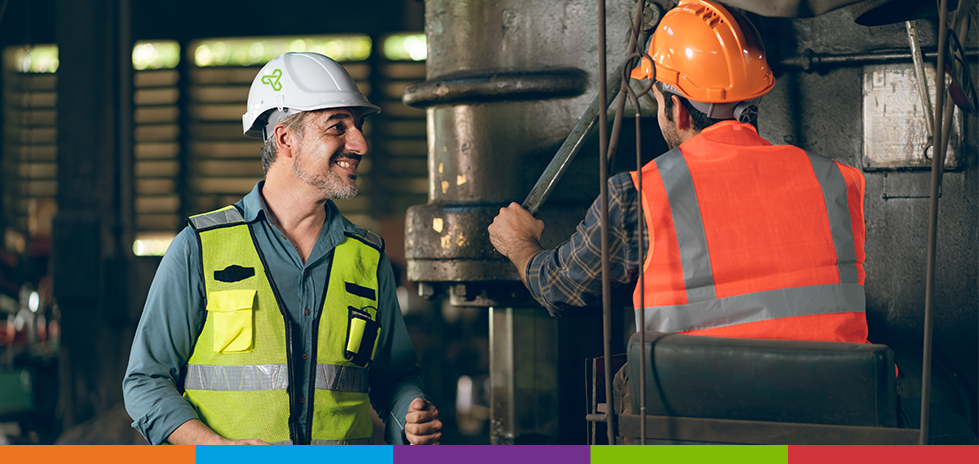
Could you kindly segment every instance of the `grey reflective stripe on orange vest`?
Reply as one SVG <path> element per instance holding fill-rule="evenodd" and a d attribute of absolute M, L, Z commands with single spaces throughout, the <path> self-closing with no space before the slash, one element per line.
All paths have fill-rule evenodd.
<path fill-rule="evenodd" d="M 236 207 L 229 207 L 231 208 L 212 212 L 196 216 L 193 216 L 188 219 L 196 230 L 200 230 L 220 225 L 235 223 L 244 221 L 243 217 Z"/>
<path fill-rule="evenodd" d="M 367 438 L 365 439 L 334 440 L 312 440 L 311 445 L 372 445 L 372 439 Z M 270 445 L 291 445 L 294 443 L 290 440 L 271 442 Z"/>
<path fill-rule="evenodd" d="M 645 312 L 645 324 L 640 325 L 640 310 L 636 309 L 636 327 L 642 326 L 648 331 L 672 333 L 707 329 L 787 317 L 840 313 L 864 312 L 865 304 L 864 286 L 855 284 L 832 284 L 787 288 L 739 295 L 690 304 L 647 308 Z"/>
<path fill-rule="evenodd" d="M 705 233 L 696 194 L 689 169 L 679 149 L 675 148 L 655 159 L 667 195 L 678 245 L 688 302 L 693 303 L 714 300 L 716 296 Z"/>
<path fill-rule="evenodd" d="M 315 375 L 315 388 L 319 389 L 335 391 L 359 393 L 369 393 L 369 370 L 364 368 L 350 367 L 325 364 L 317 364 Z"/>
<path fill-rule="evenodd" d="M 821 187 L 826 207 L 833 241 L 836 251 L 840 283 L 858 283 L 858 273 L 856 262 L 855 248 L 845 180 L 836 162 L 823 157 L 809 154 L 809 159 L 816 177 Z"/>
<path fill-rule="evenodd" d="M 183 389 L 192 390 L 237 391 L 281 390 L 289 387 L 287 364 L 224 366 L 210 365 L 188 365 Z"/>

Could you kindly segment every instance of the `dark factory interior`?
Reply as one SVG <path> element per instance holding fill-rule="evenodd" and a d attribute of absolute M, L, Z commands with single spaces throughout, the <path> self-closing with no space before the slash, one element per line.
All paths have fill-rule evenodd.
<path fill-rule="evenodd" d="M 426 393 L 441 415 L 443 444 L 607 444 L 607 425 L 618 415 L 607 413 L 605 355 L 629 352 L 637 321 L 632 299 L 637 280 L 610 288 L 606 299 L 552 317 L 531 295 L 511 261 L 494 249 L 486 228 L 509 202 L 523 203 L 562 154 L 571 156 L 535 214 L 546 224 L 540 243 L 546 249 L 566 242 L 597 197 L 606 175 L 630 171 L 668 151 L 651 93 L 629 100 L 643 85 L 635 79 L 621 92 L 623 66 L 635 67 L 633 27 L 647 40 L 676 0 L 485 0 L 267 1 L 0 0 L 0 232 L 0 444 L 147 444 L 124 407 L 123 381 L 148 292 L 168 245 L 192 217 L 236 203 L 262 179 L 261 142 L 241 135 L 249 87 L 263 65 L 284 52 L 320 52 L 341 64 L 379 112 L 362 127 L 371 150 L 359 165 L 357 197 L 335 201 L 344 218 L 381 236 L 394 273 L 400 310 L 421 368 Z M 758 104 L 757 132 L 772 144 L 794 146 L 860 170 L 864 178 L 866 324 L 870 344 L 885 345 L 898 374 L 888 386 L 900 397 L 920 401 L 924 390 L 931 403 L 958 416 L 976 435 L 979 418 L 979 143 L 976 96 L 979 13 L 975 0 L 717 0 L 748 18 L 759 32 L 776 83 Z M 758 419 L 740 417 L 740 443 L 780 443 Z M 817 436 L 829 443 L 854 437 L 867 443 L 896 443 L 875 424 L 860 424 L 860 433 Z M 944 119 L 944 164 L 935 163 L 934 118 Z M 820 366 L 805 384 L 834 385 L 833 367 Z M 937 98 L 936 61 L 945 63 L 947 94 Z M 374 414 L 373 444 L 384 444 L 384 423 Z M 823 400 L 785 391 L 785 405 Z M 722 438 L 685 436 L 671 442 L 731 442 Z M 737 376 L 763 378 L 763 371 L 740 365 Z M 923 108 L 922 80 L 933 98 Z"/>

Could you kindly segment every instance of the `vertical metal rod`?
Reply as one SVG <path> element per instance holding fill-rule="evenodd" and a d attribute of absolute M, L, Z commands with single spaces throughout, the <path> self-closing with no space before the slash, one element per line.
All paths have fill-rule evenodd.
<path fill-rule="evenodd" d="M 930 98 L 926 78 L 921 49 L 915 27 L 911 21 L 905 21 L 906 25 L 916 77 L 918 85 L 918 91 L 922 106 L 922 110 L 925 115 L 929 137 L 932 137 L 933 125 L 933 116 Z M 933 148 L 936 143 L 934 139 L 932 140 Z"/>
<path fill-rule="evenodd" d="M 639 383 L 641 395 L 640 400 L 640 445 L 646 445 L 646 379 L 645 332 L 644 265 L 645 257 L 643 241 L 643 235 L 645 223 L 643 208 L 642 158 L 641 152 L 640 110 L 638 98 L 635 99 L 636 153 L 638 201 L 638 243 L 639 273 L 638 284 L 640 292 L 640 316 L 638 329 L 640 333 L 640 376 Z"/>
<path fill-rule="evenodd" d="M 625 103 L 626 95 L 622 95 L 619 99 L 617 103 L 613 125 L 608 148 L 608 163 L 610 167 L 614 164 L 615 157 L 617 150 L 618 142 Z M 645 1 L 637 1 L 637 7 L 636 16 L 632 22 L 632 29 L 630 33 L 630 40 L 626 55 L 632 55 L 637 48 L 643 46 L 640 39 L 642 34 L 641 31 L 644 12 Z M 621 81 L 621 85 L 629 85 L 629 81 L 625 78 L 613 80 L 616 81 Z M 617 73 L 614 75 L 618 78 L 621 73 Z"/>
<path fill-rule="evenodd" d="M 605 385 L 607 404 L 606 420 L 609 445 L 615 444 L 615 416 L 614 401 L 612 393 L 611 352 L 610 346 L 611 330 L 610 269 L 608 243 L 608 194 L 607 179 L 608 175 L 607 156 L 608 135 L 607 110 L 599 111 L 600 149 L 599 159 L 600 169 L 600 184 L 602 261 L 603 329 L 605 380 Z M 599 108 L 608 109 L 606 90 L 606 61 L 605 0 L 598 0 L 599 67 Z"/>
<path fill-rule="evenodd" d="M 927 259 L 923 354 L 922 389 L 919 445 L 926 445 L 928 441 L 930 392 L 933 305 L 934 295 L 934 278 L 936 262 L 938 210 L 938 192 L 944 165 L 945 145 L 941 139 L 935 149 L 936 154 L 932 159 L 929 223 L 928 252 Z M 932 133 L 935 139 L 940 138 L 942 133 L 942 112 L 945 94 L 945 61 L 948 31 L 947 14 L 947 0 L 941 0 L 939 8 L 939 30 L 936 75 L 936 100 L 934 125 Z"/>

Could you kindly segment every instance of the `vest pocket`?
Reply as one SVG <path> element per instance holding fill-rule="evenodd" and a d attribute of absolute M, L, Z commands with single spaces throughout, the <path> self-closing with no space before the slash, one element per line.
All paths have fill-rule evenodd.
<path fill-rule="evenodd" d="M 366 307 L 362 309 L 358 309 L 353 306 L 348 306 L 348 327 L 344 354 L 346 359 L 356 365 L 362 367 L 368 366 L 373 359 L 380 324 L 374 320 L 376 316 L 376 309 L 372 307 Z"/>
<path fill-rule="evenodd" d="M 253 306 L 257 292 L 255 289 L 249 290 L 233 290 L 210 292 L 208 296 L 207 310 L 213 326 L 213 350 L 218 353 L 239 353 L 252 351 L 253 345 Z"/>

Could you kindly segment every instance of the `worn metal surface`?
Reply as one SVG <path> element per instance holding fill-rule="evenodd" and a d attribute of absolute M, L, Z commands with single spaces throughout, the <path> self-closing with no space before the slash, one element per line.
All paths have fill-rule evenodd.
<path fill-rule="evenodd" d="M 548 436 L 556 441 L 564 412 L 559 410 L 559 392 L 561 385 L 558 380 L 559 352 L 557 348 L 558 321 L 548 316 L 538 308 L 491 308 L 490 351 L 491 394 L 490 437 L 492 444 L 528 444 L 528 437 Z"/>
<path fill-rule="evenodd" d="M 574 357 L 578 366 L 582 357 L 578 349 L 558 350 L 558 323 L 540 308 L 516 310 L 528 296 L 512 264 L 491 247 L 486 229 L 502 207 L 524 199 L 597 93 L 598 50 L 596 3 L 592 0 L 571 0 L 558 2 L 426 0 L 425 5 L 428 43 L 427 82 L 407 89 L 403 101 L 427 108 L 429 179 L 429 204 L 409 208 L 406 219 L 406 251 L 408 279 L 423 282 L 422 290 L 433 294 L 439 288 L 448 289 L 451 304 L 491 306 L 491 439 L 494 443 L 573 442 L 566 426 L 578 422 L 583 433 L 579 411 L 561 406 L 573 389 L 558 382 L 558 367 Z M 594 176 L 598 150 L 582 149 L 537 215 L 546 223 L 541 245 L 552 248 L 570 235 L 599 191 Z M 609 58 L 614 68 L 625 52 L 632 0 L 608 2 Z M 586 129 L 575 147 L 588 146 Z"/>
<path fill-rule="evenodd" d="M 867 171 L 865 205 L 867 318 L 872 342 L 886 344 L 895 350 L 901 375 L 898 379 L 898 393 L 907 398 L 919 398 L 925 281 L 928 205 L 927 173 Z M 968 114 L 964 118 L 960 146 L 960 171 L 944 173 L 938 229 L 938 252 L 935 294 L 934 345 L 936 386 L 931 400 L 953 408 L 976 425 L 977 383 L 979 379 L 979 317 L 975 308 L 979 307 L 979 201 L 979 170 L 977 164 L 976 117 Z M 863 65 L 854 62 L 811 74 L 776 66 L 776 86 L 762 101 L 759 122 L 759 134 L 776 144 L 793 144 L 808 151 L 852 166 L 863 167 L 864 138 Z M 807 20 L 753 18 L 761 31 L 769 53 L 777 63 L 796 58 L 809 48 L 817 54 L 875 54 L 877 50 L 909 50 L 904 23 L 869 28 L 855 24 L 846 9 Z M 934 25 L 926 20 L 915 23 L 923 49 L 935 49 L 937 40 Z M 969 63 L 973 76 L 978 71 L 975 62 Z M 976 43 L 974 30 L 966 43 Z M 913 63 L 909 53 L 905 64 Z"/>
<path fill-rule="evenodd" d="M 932 146 L 929 124 L 930 118 L 926 116 L 931 108 L 922 108 L 917 77 L 912 63 L 897 63 L 897 64 L 865 66 L 863 79 L 864 139 L 863 168 L 867 170 L 900 169 L 931 169 L 931 156 L 936 152 Z M 956 107 L 944 163 L 946 171 L 960 168 L 960 156 L 962 113 Z M 935 78 L 934 66 L 925 70 L 926 79 L 932 83 Z M 934 100 L 935 89 L 933 85 L 929 90 L 930 99 Z"/>
<path fill-rule="evenodd" d="M 523 200 L 596 94 L 597 32 L 594 1 L 544 2 L 499 1 L 461 2 L 430 0 L 426 2 L 426 33 L 429 38 L 429 54 L 426 64 L 428 81 L 406 90 L 405 101 L 417 106 L 427 106 L 429 169 L 429 204 L 410 208 L 407 214 L 406 251 L 409 280 L 429 282 L 519 281 L 515 269 L 490 246 L 486 229 L 503 205 Z M 592 175 L 597 154 L 587 152 L 574 161 L 540 213 L 547 225 L 543 239 L 545 246 L 557 244 L 569 235 L 598 191 Z M 628 10 L 635 2 L 609 2 L 610 56 L 618 60 L 627 45 Z M 548 81 L 542 77 L 554 74 L 559 69 L 561 77 Z M 442 230 L 438 230 L 436 220 L 442 220 Z M 494 79 L 505 84 L 494 86 Z"/>

